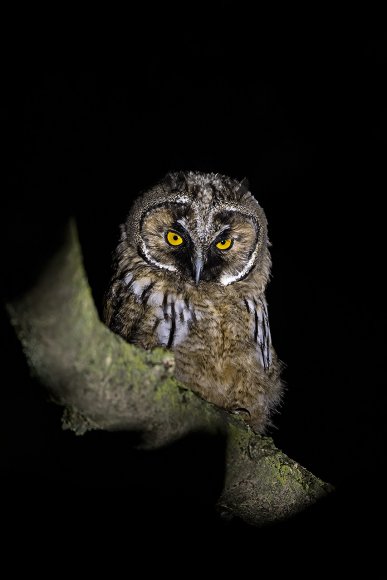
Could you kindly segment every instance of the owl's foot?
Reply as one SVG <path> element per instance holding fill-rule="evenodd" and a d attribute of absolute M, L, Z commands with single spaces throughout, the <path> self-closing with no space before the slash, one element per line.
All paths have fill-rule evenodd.
<path fill-rule="evenodd" d="M 260 413 L 256 414 L 258 413 L 253 412 L 253 415 L 247 408 L 233 408 L 229 409 L 230 413 L 239 415 L 250 428 L 256 433 L 262 435 L 265 431 L 265 427 L 267 423 L 267 418 Z"/>
<path fill-rule="evenodd" d="M 228 409 L 230 413 L 234 414 L 241 415 L 244 420 L 248 422 L 251 418 L 251 413 L 245 408 L 235 407 L 237 408 L 234 408 Z"/>

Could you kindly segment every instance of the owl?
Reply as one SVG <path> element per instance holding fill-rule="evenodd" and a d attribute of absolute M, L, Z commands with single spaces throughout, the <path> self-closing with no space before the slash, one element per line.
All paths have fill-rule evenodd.
<path fill-rule="evenodd" d="M 231 412 L 240 413 L 244 420 L 258 433 L 264 433 L 270 422 L 270 415 L 279 403 L 282 387 L 280 376 L 281 365 L 272 346 L 265 290 L 269 277 L 271 262 L 268 246 L 267 221 L 263 210 L 250 192 L 246 180 L 240 182 L 219 174 L 192 172 L 170 173 L 160 182 L 136 200 L 125 223 L 121 227 L 121 238 L 115 254 L 114 276 L 106 296 L 104 314 L 107 325 L 127 341 L 148 349 L 159 346 L 174 351 L 177 380 L 206 400 Z"/>

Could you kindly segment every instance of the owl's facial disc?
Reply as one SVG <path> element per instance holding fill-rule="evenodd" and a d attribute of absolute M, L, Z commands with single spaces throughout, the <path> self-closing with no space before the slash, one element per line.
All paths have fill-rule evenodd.
<path fill-rule="evenodd" d="M 225 286 L 243 279 L 248 275 L 255 263 L 257 257 L 260 239 L 260 226 L 256 220 L 236 209 L 214 213 L 213 218 L 213 236 L 206 250 L 206 261 L 201 278 L 205 281 L 214 281 Z"/>
<path fill-rule="evenodd" d="M 140 230 L 142 242 L 140 249 L 145 260 L 154 266 L 178 273 L 185 279 L 197 285 L 202 281 L 228 285 L 246 277 L 255 263 L 259 239 L 260 228 L 256 220 L 238 210 L 218 211 L 214 207 L 209 215 L 197 217 L 186 204 L 168 204 L 167 206 L 157 207 L 147 212 L 142 221 Z"/>

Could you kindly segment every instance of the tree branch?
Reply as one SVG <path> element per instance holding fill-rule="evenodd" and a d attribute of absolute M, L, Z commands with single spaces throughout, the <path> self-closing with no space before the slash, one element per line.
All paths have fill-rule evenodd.
<path fill-rule="evenodd" d="M 12 323 L 20 340 L 32 371 L 46 388 L 54 401 L 65 407 L 63 425 L 81 435 L 90 429 L 123 430 L 136 431 L 142 433 L 142 447 L 157 448 L 192 432 L 223 433 L 227 438 L 226 468 L 225 485 L 218 503 L 222 513 L 238 516 L 253 525 L 262 525 L 294 515 L 327 494 L 331 487 L 307 471 L 276 448 L 271 438 L 258 436 L 240 419 L 204 401 L 192 392 L 178 385 L 173 376 L 174 360 L 170 352 L 160 349 L 149 352 L 128 344 L 111 332 L 99 319 L 85 274 L 75 223 L 71 222 L 67 230 L 65 242 L 47 265 L 35 286 L 21 297 L 7 304 Z"/>

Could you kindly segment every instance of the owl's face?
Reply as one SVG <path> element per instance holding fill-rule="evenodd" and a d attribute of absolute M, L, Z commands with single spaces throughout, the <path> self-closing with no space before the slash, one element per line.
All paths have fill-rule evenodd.
<path fill-rule="evenodd" d="M 190 173 L 169 175 L 168 180 L 144 195 L 136 204 L 128 219 L 126 231 L 128 237 L 132 237 L 143 260 L 153 267 L 175 272 L 185 280 L 195 285 L 204 282 L 218 283 L 225 286 L 246 278 L 262 257 L 267 247 L 266 220 L 261 208 L 244 186 L 225 177 L 212 174 L 202 174 Z"/>

